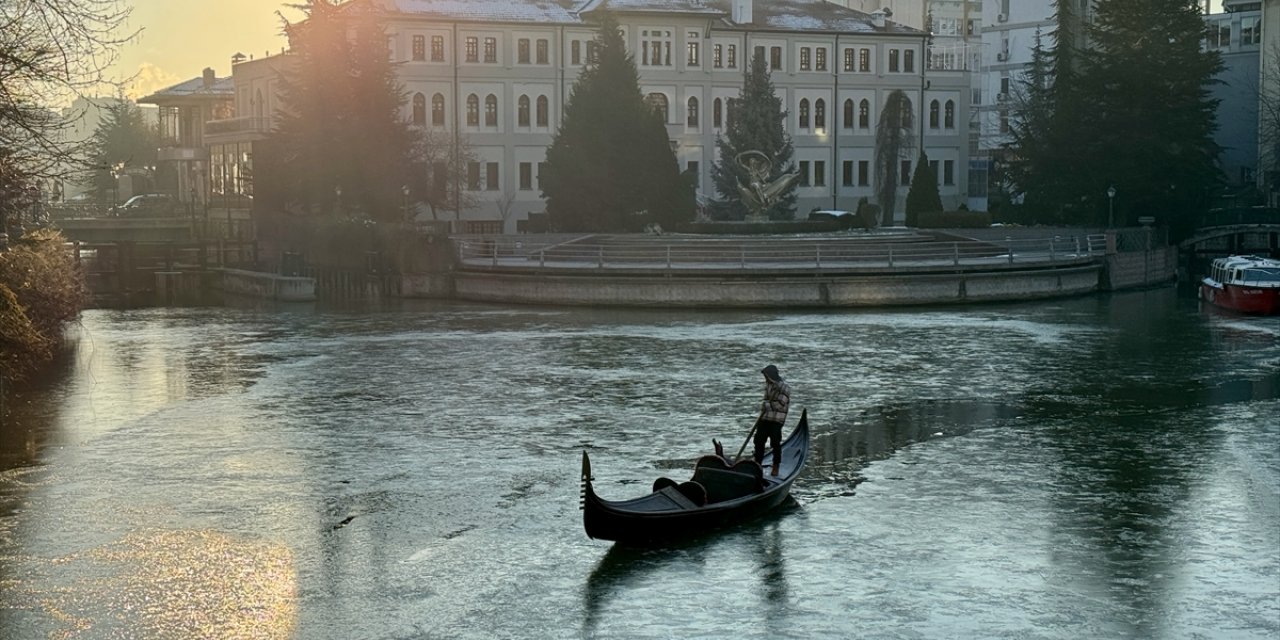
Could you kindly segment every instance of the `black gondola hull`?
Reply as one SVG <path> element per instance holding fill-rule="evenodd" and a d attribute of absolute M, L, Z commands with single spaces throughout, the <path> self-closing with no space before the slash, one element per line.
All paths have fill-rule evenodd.
<path fill-rule="evenodd" d="M 585 453 L 582 487 L 582 508 L 584 512 L 584 527 L 588 537 L 625 543 L 644 544 L 681 539 L 758 518 L 778 508 L 789 497 L 792 484 L 803 468 L 808 455 L 809 431 L 806 412 L 802 412 L 800 421 L 783 444 L 779 476 L 764 476 L 764 489 L 740 497 L 703 505 L 693 505 L 671 491 L 654 493 L 630 500 L 610 501 L 599 497 L 592 486 L 589 461 Z M 772 467 L 772 451 L 766 453 L 764 468 Z"/>

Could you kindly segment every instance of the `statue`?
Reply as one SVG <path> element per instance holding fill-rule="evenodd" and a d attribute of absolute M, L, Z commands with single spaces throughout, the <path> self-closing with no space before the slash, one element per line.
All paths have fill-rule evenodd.
<path fill-rule="evenodd" d="M 745 185 L 739 180 L 737 185 L 743 204 L 748 210 L 748 221 L 764 221 L 767 217 L 766 211 L 776 204 L 784 193 L 797 183 L 800 177 L 798 173 L 784 173 L 771 180 L 770 176 L 773 170 L 774 160 L 764 152 L 752 150 L 739 153 L 735 157 L 735 161 L 747 174 L 749 184 Z"/>

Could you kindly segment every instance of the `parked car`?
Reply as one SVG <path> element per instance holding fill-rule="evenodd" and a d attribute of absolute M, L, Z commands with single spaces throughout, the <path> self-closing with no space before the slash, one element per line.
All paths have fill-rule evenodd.
<path fill-rule="evenodd" d="M 176 200 L 169 194 L 152 193 L 135 195 L 122 204 L 112 208 L 112 215 L 118 217 L 168 217 L 173 215 L 177 208 Z"/>

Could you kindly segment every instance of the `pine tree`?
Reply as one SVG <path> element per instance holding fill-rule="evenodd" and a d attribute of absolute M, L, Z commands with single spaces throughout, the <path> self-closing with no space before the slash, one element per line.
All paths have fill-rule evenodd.
<path fill-rule="evenodd" d="M 889 95 L 884 109 L 878 121 L 875 146 L 876 162 L 876 196 L 883 216 L 882 225 L 889 226 L 893 221 L 899 183 L 899 162 L 906 156 L 906 152 L 913 147 L 913 138 L 912 109 L 910 100 L 902 90 L 894 90 Z"/>
<path fill-rule="evenodd" d="M 394 220 L 402 216 L 402 188 L 412 182 L 411 167 L 420 166 L 413 154 L 420 134 L 408 124 L 401 111 L 407 99 L 392 69 L 389 43 L 381 17 L 366 5 L 345 6 L 332 0 L 310 0 L 301 7 L 308 17 L 301 22 L 284 26 L 297 62 L 283 74 L 280 93 L 286 107 L 278 114 L 278 125 L 261 157 L 270 168 L 258 167 L 259 182 L 265 179 L 277 182 L 258 187 L 259 199 L 272 198 L 274 205 L 306 213 L 352 214 L 375 219 Z"/>
<path fill-rule="evenodd" d="M 748 212 L 741 199 L 739 185 L 747 185 L 750 181 L 747 171 L 736 162 L 739 154 L 749 151 L 761 151 L 773 160 L 773 169 L 769 176 L 770 181 L 796 171 L 793 155 L 793 143 L 784 126 L 787 113 L 782 108 L 781 100 L 777 97 L 763 53 L 757 50 L 744 74 L 743 86 L 737 99 L 729 99 L 725 134 L 717 136 L 718 160 L 712 168 L 712 179 L 716 190 L 722 200 L 722 210 L 716 216 L 734 220 L 744 220 Z M 797 197 L 796 190 L 792 185 L 765 214 L 771 220 L 793 220 Z"/>
<path fill-rule="evenodd" d="M 598 34 L 591 47 L 592 57 L 576 82 L 565 107 L 563 120 L 548 151 L 540 179 L 550 225 L 557 230 L 594 231 L 637 230 L 654 221 L 669 226 L 692 218 L 694 204 L 692 186 L 680 173 L 663 120 L 641 95 L 635 63 L 626 50 L 616 19 L 606 13 L 602 18 Z"/>
<path fill-rule="evenodd" d="M 919 227 L 919 215 L 923 213 L 932 213 L 944 211 L 938 188 L 937 179 L 926 154 L 922 151 L 918 159 L 912 178 L 912 183 L 908 192 L 906 204 L 906 219 L 905 224 L 909 227 Z"/>
<path fill-rule="evenodd" d="M 159 137 L 156 127 L 148 123 L 140 107 L 129 101 L 121 99 L 108 105 L 104 111 L 104 118 L 92 136 L 84 145 L 88 166 L 86 178 L 91 182 L 91 191 L 101 202 L 115 197 L 118 177 L 127 173 L 149 177 L 149 170 L 143 167 L 155 167 Z"/>

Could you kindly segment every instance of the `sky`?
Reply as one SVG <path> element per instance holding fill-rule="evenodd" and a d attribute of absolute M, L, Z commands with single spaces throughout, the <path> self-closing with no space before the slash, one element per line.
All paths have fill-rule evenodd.
<path fill-rule="evenodd" d="M 257 58 L 269 51 L 277 54 L 286 43 L 280 32 L 282 24 L 278 12 L 294 22 L 301 17 L 300 11 L 289 7 L 301 0 L 124 0 L 134 7 L 129 22 L 129 31 L 142 30 L 136 40 L 122 47 L 112 74 L 118 81 L 137 75 L 126 91 L 127 95 L 137 98 L 201 75 L 204 68 L 211 67 L 219 78 L 231 75 L 231 56 L 238 52 Z M 1221 0 L 1213 0 L 1213 11 L 1220 11 Z"/>
<path fill-rule="evenodd" d="M 133 9 L 125 32 L 141 31 L 135 40 L 122 46 L 111 74 L 117 80 L 138 76 L 126 90 L 127 95 L 137 98 L 201 75 L 204 68 L 212 67 L 219 78 L 231 74 L 231 57 L 238 52 L 258 59 L 267 52 L 278 53 L 287 42 L 280 33 L 282 23 L 277 11 L 293 21 L 300 19 L 301 13 L 288 5 L 299 4 L 296 0 L 125 0 Z"/>

